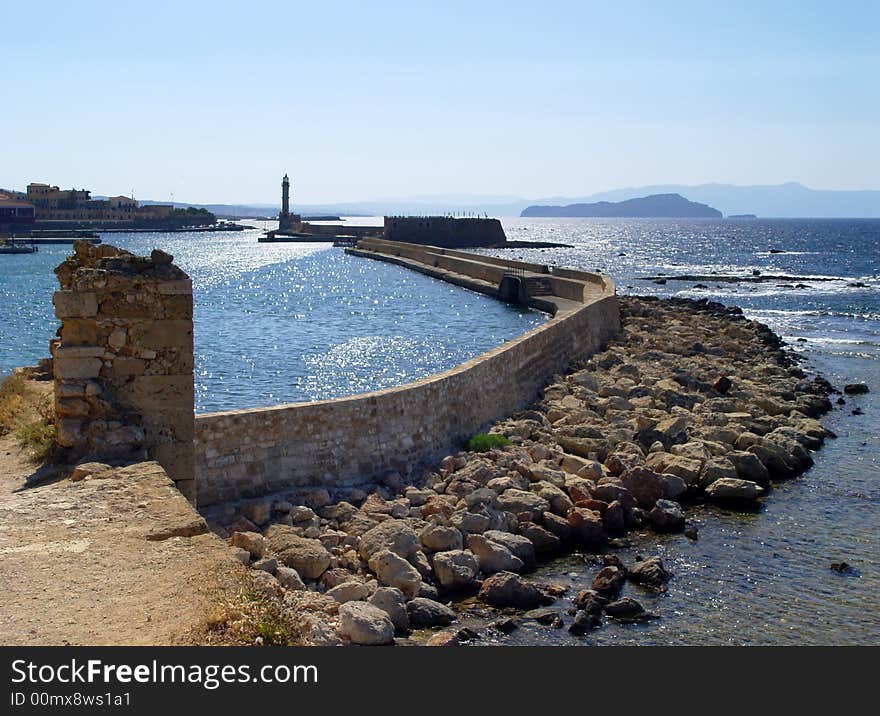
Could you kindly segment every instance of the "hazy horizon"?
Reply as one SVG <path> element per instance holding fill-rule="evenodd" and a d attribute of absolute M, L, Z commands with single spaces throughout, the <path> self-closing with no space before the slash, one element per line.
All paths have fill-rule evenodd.
<path fill-rule="evenodd" d="M 318 7 L 271 1 L 243 7 L 236 3 L 159 2 L 144 6 L 99 2 L 0 5 L 0 25 L 23 30 L 4 34 L 7 64 L 5 95 L 17 99 L 0 117 L 0 130 L 9 140 L 0 167 L 0 186 L 18 190 L 31 180 L 158 201 L 276 205 L 282 173 L 291 174 L 294 203 L 305 205 L 373 202 L 455 195 L 492 196 L 504 201 L 584 197 L 626 188 L 668 184 L 763 186 L 795 182 L 820 190 L 880 190 L 880 95 L 871 89 L 880 73 L 880 49 L 875 41 L 880 5 L 852 2 L 846 11 L 820 3 L 663 4 L 559 2 L 545 8 L 521 2 L 448 3 L 422 8 L 411 3 L 326 3 Z"/>

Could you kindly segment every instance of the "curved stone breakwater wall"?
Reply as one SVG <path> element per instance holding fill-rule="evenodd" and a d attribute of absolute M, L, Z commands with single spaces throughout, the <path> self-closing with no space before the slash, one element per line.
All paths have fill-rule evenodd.
<path fill-rule="evenodd" d="M 556 278 L 542 265 L 508 261 L 462 252 L 377 240 L 363 240 L 352 253 L 399 264 L 495 297 L 502 277 L 512 271 L 522 275 L 542 274 L 554 293 L 534 297 L 529 303 L 555 315 L 548 323 L 452 369 L 400 387 L 338 399 L 217 413 L 196 416 L 195 458 L 200 507 L 300 487 L 336 487 L 371 483 L 390 472 L 408 473 L 458 448 L 465 440 L 494 421 L 529 405 L 552 376 L 601 349 L 621 328 L 614 284 L 605 276 L 571 271 Z"/>

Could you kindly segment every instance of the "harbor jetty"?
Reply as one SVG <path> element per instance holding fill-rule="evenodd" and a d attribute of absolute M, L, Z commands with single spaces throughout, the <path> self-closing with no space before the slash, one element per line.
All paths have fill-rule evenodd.
<path fill-rule="evenodd" d="M 793 479 L 812 464 L 811 454 L 830 435 L 816 419 L 830 407 L 828 382 L 805 374 L 772 331 L 731 308 L 703 301 L 620 298 L 622 331 L 601 351 L 546 382 L 536 402 L 489 425 L 487 438 L 450 453 L 415 475 L 389 471 L 376 485 L 345 485 L 303 488 L 226 506 L 226 512 L 207 512 L 214 527 L 251 567 L 252 584 L 266 598 L 300 615 L 307 644 L 387 644 L 404 642 L 434 645 L 500 640 L 524 621 L 567 629 L 575 636 L 587 635 L 610 621 L 637 623 L 661 618 L 627 593 L 626 583 L 657 592 L 674 588 L 673 576 L 657 555 L 626 564 L 614 556 L 615 542 L 632 531 L 697 534 L 688 519 L 688 505 L 701 501 L 719 502 L 729 509 L 755 509 L 779 481 Z M 589 588 L 572 594 L 563 586 L 528 577 L 537 564 L 573 550 L 604 553 Z"/>
<path fill-rule="evenodd" d="M 303 220 L 302 216 L 290 211 L 290 178 L 285 174 L 282 180 L 282 200 L 278 229 L 269 231 L 257 240 L 261 243 L 302 243 L 325 242 L 340 246 L 349 246 L 361 239 L 374 239 L 449 248 L 544 248 L 565 247 L 569 245 L 553 242 L 527 241 L 509 242 L 500 221 L 496 218 L 472 216 L 384 216 L 382 226 L 365 226 L 340 223 L 320 224 Z"/>

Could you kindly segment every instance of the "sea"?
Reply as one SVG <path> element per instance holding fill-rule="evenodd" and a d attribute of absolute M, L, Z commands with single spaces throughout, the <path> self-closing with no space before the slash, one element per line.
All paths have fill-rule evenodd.
<path fill-rule="evenodd" d="M 864 381 L 872 392 L 849 397 L 822 420 L 837 435 L 815 454 L 816 464 L 800 478 L 774 486 L 758 512 L 741 512 L 698 504 L 687 511 L 700 536 L 635 534 L 613 550 L 627 563 L 642 555 L 660 555 L 674 575 L 667 592 L 656 595 L 628 585 L 625 591 L 661 617 L 640 626 L 610 623 L 583 638 L 526 620 L 509 636 L 483 628 L 493 615 L 466 610 L 463 620 L 481 629 L 481 643 L 597 645 L 604 644 L 880 644 L 880 243 L 880 220 L 754 219 L 730 220 L 564 219 L 502 219 L 509 240 L 566 242 L 571 248 L 502 250 L 497 255 L 608 273 L 623 294 L 703 298 L 741 307 L 748 317 L 767 323 L 801 356 L 806 370 L 819 372 L 837 386 Z M 105 241 L 141 254 L 160 247 L 191 275 L 194 282 L 197 413 L 340 396 L 401 384 L 453 366 L 544 322 L 544 315 L 507 306 L 392 265 L 353 258 L 326 244 L 259 244 L 255 239 L 269 224 L 249 222 L 257 228 L 240 233 L 106 234 Z M 70 248 L 51 245 L 35 255 L 0 255 L 0 374 L 42 358 L 58 324 L 52 316 L 53 270 Z M 569 586 L 569 595 L 556 604 L 563 616 L 573 594 L 588 586 L 601 561 L 598 555 L 576 553 L 541 566 L 534 578 Z M 729 276 L 770 278 L 753 282 L 731 282 Z M 842 574 L 829 568 L 840 561 L 851 567 Z"/>

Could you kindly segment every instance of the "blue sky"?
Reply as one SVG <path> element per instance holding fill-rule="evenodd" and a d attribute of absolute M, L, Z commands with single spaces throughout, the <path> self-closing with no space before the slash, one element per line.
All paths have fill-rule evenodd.
<path fill-rule="evenodd" d="M 164 2 L 27 2 L 0 0 L 0 39 L 5 67 L 0 114 L 0 186 L 22 188 L 30 179 L 152 199 L 206 202 L 274 202 L 281 173 L 291 173 L 296 200 L 310 203 L 435 194 L 471 194 L 530 197 L 571 196 L 642 184 L 723 182 L 762 185 L 796 180 L 817 189 L 880 188 L 880 3 L 874 2 L 479 2 Z"/>

